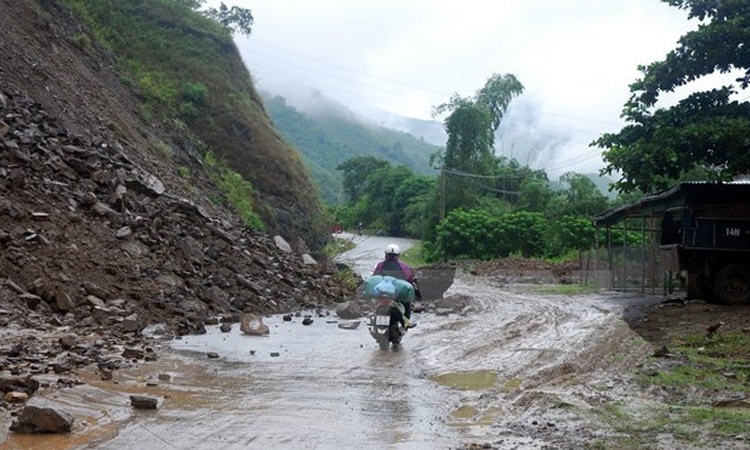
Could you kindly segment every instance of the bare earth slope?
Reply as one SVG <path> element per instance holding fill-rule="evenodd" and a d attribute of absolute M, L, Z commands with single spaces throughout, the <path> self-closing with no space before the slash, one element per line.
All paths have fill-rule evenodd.
<path fill-rule="evenodd" d="M 204 317 L 221 314 L 229 315 L 247 311 L 263 313 L 338 301 L 346 295 L 318 265 L 303 264 L 304 244 L 291 243 L 298 252 L 282 252 L 269 237 L 246 230 L 232 214 L 206 200 L 217 193 L 209 181 L 196 175 L 189 183 L 178 176 L 177 163 L 197 167 L 188 156 L 165 157 L 175 133 L 144 125 L 136 114 L 136 95 L 121 84 L 106 52 L 90 46 L 85 52 L 76 47 L 77 23 L 53 1 L 0 0 L 0 202 L 0 326 L 42 328 L 65 326 L 84 332 L 136 335 L 147 322 L 166 321 L 179 333 L 202 332 Z"/>

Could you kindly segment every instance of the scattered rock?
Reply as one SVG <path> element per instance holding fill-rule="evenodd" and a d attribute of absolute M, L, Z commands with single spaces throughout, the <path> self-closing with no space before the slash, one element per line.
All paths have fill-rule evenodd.
<path fill-rule="evenodd" d="M 656 350 L 653 354 L 654 357 L 668 357 L 672 356 L 670 352 L 666 346 L 662 346 L 660 349 Z"/>
<path fill-rule="evenodd" d="M 349 320 L 351 321 L 342 322 L 338 324 L 338 328 L 351 330 L 356 329 L 358 328 L 361 322 L 362 321 L 356 320 Z"/>
<path fill-rule="evenodd" d="M 24 392 L 15 392 L 11 391 L 6 393 L 4 397 L 4 400 L 6 403 L 15 404 L 25 403 L 29 398 L 29 395 Z"/>
<path fill-rule="evenodd" d="M 40 387 L 40 383 L 34 378 L 30 376 L 0 376 L 0 392 L 8 392 L 12 391 L 17 392 L 22 392 L 31 397 Z"/>
<path fill-rule="evenodd" d="M 45 400 L 33 398 L 24 407 L 17 420 L 12 423 L 10 429 L 15 432 L 20 433 L 67 433 L 71 432 L 74 421 L 74 416 L 70 413 L 52 405 Z"/>
<path fill-rule="evenodd" d="M 157 409 L 158 404 L 158 400 L 157 398 L 141 395 L 130 395 L 131 406 L 136 409 Z"/>
<path fill-rule="evenodd" d="M 254 314 L 244 314 L 241 319 L 240 329 L 243 333 L 251 335 L 261 335 L 268 334 L 270 331 L 269 327 L 262 322 L 262 318 Z"/>
<path fill-rule="evenodd" d="M 746 396 L 736 398 L 732 399 L 728 399 L 715 401 L 712 405 L 713 407 L 720 408 L 733 407 L 750 408 L 750 402 Z"/>
<path fill-rule="evenodd" d="M 310 255 L 306 253 L 301 256 L 303 264 L 308 265 L 316 265 L 318 264 L 316 260 Z"/>
<path fill-rule="evenodd" d="M 352 300 L 336 304 L 335 312 L 337 316 L 343 319 L 356 319 L 362 317 L 363 314 L 361 310 L 360 305 L 355 301 Z"/>
<path fill-rule="evenodd" d="M 277 235 L 277 236 L 272 237 L 277 247 L 282 251 L 286 253 L 293 253 L 293 251 L 289 243 L 282 237 Z"/>

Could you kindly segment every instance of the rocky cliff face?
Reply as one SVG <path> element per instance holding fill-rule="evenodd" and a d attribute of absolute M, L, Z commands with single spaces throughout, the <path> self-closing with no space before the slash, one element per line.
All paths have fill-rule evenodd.
<path fill-rule="evenodd" d="M 304 242 L 290 252 L 281 250 L 271 237 L 249 231 L 230 213 L 206 200 L 216 193 L 207 178 L 195 177 L 189 184 L 177 175 L 176 163 L 201 169 L 190 155 L 162 156 L 180 139 L 179 132 L 143 124 L 136 115 L 136 95 L 123 86 L 109 64 L 107 52 L 94 48 L 82 53 L 74 39 L 79 25 L 54 1 L 0 0 L 0 143 L 0 325 L 45 328 L 67 325 L 73 328 L 127 333 L 139 331 L 147 322 L 167 321 L 180 333 L 201 332 L 206 316 L 244 312 L 269 313 L 340 302 L 347 294 L 320 265 L 303 259 Z"/>

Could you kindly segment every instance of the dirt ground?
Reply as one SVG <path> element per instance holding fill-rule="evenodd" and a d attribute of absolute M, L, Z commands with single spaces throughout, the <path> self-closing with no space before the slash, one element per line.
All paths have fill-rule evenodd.
<path fill-rule="evenodd" d="M 159 360 L 116 371 L 112 381 L 101 380 L 95 367 L 77 370 L 73 377 L 85 383 L 69 389 L 50 389 L 39 393 L 74 411 L 79 421 L 70 435 L 23 435 L 1 432 L 0 449 L 83 448 L 122 449 L 149 446 L 157 440 L 167 448 L 312 448 L 321 449 L 348 448 L 451 449 L 652 449 L 749 448 L 746 436 L 719 437 L 707 429 L 703 439 L 686 441 L 671 429 L 657 432 L 636 422 L 624 428 L 622 413 L 637 419 L 680 403 L 675 393 L 641 386 L 635 379 L 651 356 L 664 345 L 723 320 L 722 328 L 745 330 L 747 309 L 722 307 L 700 303 L 663 302 L 663 297 L 618 292 L 561 293 L 559 284 L 507 283 L 508 271 L 492 273 L 473 265 L 471 270 L 457 269 L 454 281 L 440 300 L 426 300 L 400 351 L 381 352 L 364 327 L 343 331 L 336 324 L 342 322 L 328 311 L 309 312 L 316 321 L 304 327 L 297 318 L 287 323 L 281 316 L 265 316 L 272 333 L 256 340 L 235 330 L 225 333 L 210 325 L 206 334 L 167 340 L 157 346 Z M 131 409 L 127 395 L 135 393 L 158 397 L 160 410 L 146 413 Z M 11 417 L 4 413 L 0 429 L 6 430 Z M 708 396 L 715 401 L 727 397 L 719 391 Z"/>
<path fill-rule="evenodd" d="M 717 435 L 711 427 L 697 432 L 702 425 L 695 424 L 691 431 L 683 434 L 679 425 L 670 425 L 666 411 L 682 409 L 687 396 L 700 397 L 705 407 L 731 399 L 746 398 L 742 393 L 717 391 L 705 392 L 686 386 L 679 389 L 665 389 L 642 383 L 638 378 L 658 370 L 669 371 L 682 364 L 679 355 L 671 354 L 664 358 L 652 358 L 688 336 L 705 333 L 708 326 L 719 324 L 721 332 L 750 332 L 747 307 L 726 307 L 633 293 L 601 292 L 567 295 L 549 285 L 507 284 L 508 273 L 487 271 L 487 267 L 472 267 L 471 272 L 484 274 L 459 273 L 444 302 L 459 301 L 469 319 L 451 333 L 428 326 L 445 345 L 435 345 L 428 351 L 438 372 L 449 366 L 463 374 L 457 381 L 465 387 L 492 377 L 492 383 L 465 391 L 462 402 L 452 414 L 469 438 L 467 448 L 567 449 L 586 448 L 626 449 L 651 449 L 750 448 L 749 438 L 743 432 L 730 437 Z M 493 267 L 503 266 L 503 262 L 492 262 Z"/>

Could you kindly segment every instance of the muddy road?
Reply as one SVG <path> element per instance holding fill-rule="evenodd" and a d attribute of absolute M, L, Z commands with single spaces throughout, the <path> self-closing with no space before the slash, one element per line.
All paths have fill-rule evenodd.
<path fill-rule="evenodd" d="M 94 372 L 78 374 L 87 384 L 55 392 L 55 401 L 76 413 L 77 421 L 71 436 L 21 436 L 5 433 L 0 449 L 61 448 L 143 449 L 156 448 L 201 449 L 294 448 L 325 449 L 419 449 L 474 448 L 531 449 L 632 448 L 606 445 L 610 438 L 619 436 L 607 409 L 614 403 L 635 408 L 654 408 L 654 401 L 631 384 L 632 368 L 654 352 L 653 345 L 639 337 L 622 318 L 626 304 L 658 301 L 611 293 L 569 296 L 549 293 L 539 285 L 507 285 L 492 277 L 476 277 L 460 270 L 442 300 L 427 301 L 424 312 L 414 315 L 419 327 L 410 330 L 399 350 L 380 351 L 368 332 L 365 320 L 355 329 L 343 329 L 332 311 L 301 311 L 288 322 L 278 315 L 263 318 L 271 332 L 265 336 L 242 335 L 236 323 L 230 332 L 221 332 L 218 326 L 208 326 L 207 334 L 163 341 L 159 360 L 132 370 L 117 371 L 112 381 L 101 381 Z M 367 275 L 391 239 L 351 236 L 360 246 L 341 258 Z M 158 411 L 131 410 L 128 399 L 133 392 L 159 398 Z M 675 448 L 669 434 L 659 436 L 650 448 Z M 309 326 L 301 323 L 306 314 L 314 320 Z M 410 242 L 399 241 L 404 249 Z"/>

